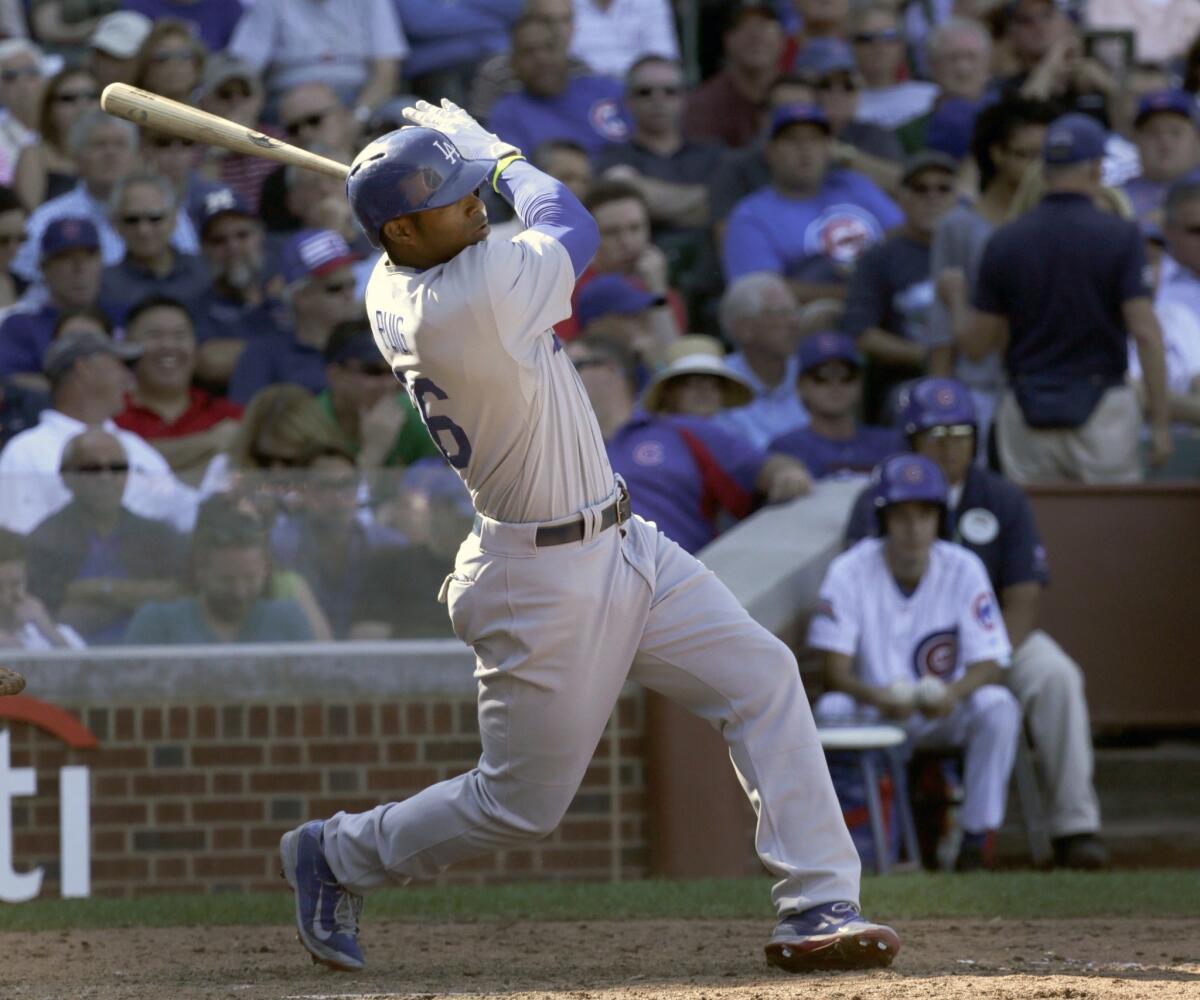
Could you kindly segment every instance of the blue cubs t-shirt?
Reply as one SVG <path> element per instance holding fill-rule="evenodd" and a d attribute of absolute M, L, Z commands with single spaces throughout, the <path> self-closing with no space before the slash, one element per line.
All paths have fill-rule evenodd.
<path fill-rule="evenodd" d="M 886 232 L 902 223 L 904 215 L 894 201 L 865 176 L 849 170 L 830 170 L 820 191 L 810 198 L 791 198 L 769 186 L 741 200 L 730 216 L 723 244 L 723 268 L 727 282 L 756 271 L 768 271 L 803 280 L 817 282 L 844 281 L 856 259 L 869 247 L 882 241 Z"/>
<path fill-rule="evenodd" d="M 622 86 L 618 81 L 604 77 L 580 76 L 571 78 L 565 91 L 556 98 L 535 97 L 523 91 L 502 96 L 496 103 L 488 119 L 488 127 L 505 141 L 518 147 L 527 155 L 531 155 L 538 146 L 549 140 L 572 140 L 593 155 L 610 143 L 627 141 L 630 131 L 622 106 Z"/>
<path fill-rule="evenodd" d="M 769 447 L 770 452 L 781 453 L 801 461 L 815 479 L 870 473 L 880 462 L 894 454 L 907 449 L 901 432 L 891 428 L 871 426 L 859 426 L 851 439 L 836 440 L 817 433 L 810 427 L 802 428 L 776 438 Z"/>
<path fill-rule="evenodd" d="M 711 421 L 693 417 L 637 413 L 605 443 L 612 469 L 624 478 L 629 488 L 633 512 L 652 522 L 666 535 L 692 554 L 700 549 L 719 534 L 717 520 L 722 511 L 738 520 L 750 513 L 754 505 L 755 482 L 766 455 L 760 450 L 716 427 Z"/>

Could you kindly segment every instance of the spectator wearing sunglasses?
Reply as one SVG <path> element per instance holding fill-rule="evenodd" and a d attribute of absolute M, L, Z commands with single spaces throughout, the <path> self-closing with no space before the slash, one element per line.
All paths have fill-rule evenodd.
<path fill-rule="evenodd" d="M 888 192 L 895 192 L 904 151 L 890 129 L 856 119 L 861 82 L 849 47 L 841 39 L 819 38 L 810 42 L 794 61 L 793 73 L 813 86 L 816 104 L 828 119 L 834 140 L 830 150 L 836 166 L 850 168 L 862 173 Z"/>
<path fill-rule="evenodd" d="M 366 319 L 355 319 L 339 323 L 334 329 L 325 348 L 326 389 L 317 396 L 317 400 L 333 424 L 339 428 L 360 468 L 366 470 L 382 467 L 407 466 L 423 458 L 440 457 L 440 453 L 417 413 L 408 394 L 398 384 L 395 376 L 380 354 Z"/>
<path fill-rule="evenodd" d="M 179 102 L 189 103 L 202 75 L 207 49 L 194 35 L 189 24 L 178 19 L 169 18 L 156 21 L 143 42 L 138 54 L 133 85 Z"/>
<path fill-rule="evenodd" d="M 12 189 L 0 186 L 0 310 L 6 309 L 17 301 L 27 286 L 27 282 L 11 270 L 12 261 L 25 239 L 28 214 L 22 201 Z"/>
<path fill-rule="evenodd" d="M 325 155 L 348 163 L 356 152 L 356 123 L 331 86 L 323 82 L 313 81 L 289 88 L 282 96 L 279 105 L 279 120 L 286 140 L 307 150 L 322 148 Z M 263 182 L 260 206 L 260 214 L 269 232 L 293 232 L 301 227 L 301 222 L 287 206 L 286 167 L 278 167 Z"/>
<path fill-rule="evenodd" d="M 38 125 L 41 140 L 26 147 L 21 154 L 14 183 L 17 190 L 26 205 L 36 206 L 47 200 L 66 193 L 75 186 L 78 179 L 74 161 L 67 151 L 66 140 L 70 127 L 82 114 L 98 105 L 99 88 L 96 80 L 89 70 L 78 67 L 61 71 L 48 80 L 41 96 Z"/>
<path fill-rule="evenodd" d="M 935 299 L 930 249 L 938 221 L 955 206 L 956 197 L 955 180 L 957 164 L 944 154 L 929 152 L 911 157 L 905 164 L 898 200 L 905 217 L 902 226 L 861 255 L 850 280 L 842 331 L 857 341 L 858 348 L 870 362 L 866 393 L 868 418 L 888 422 L 886 411 L 887 396 L 902 382 L 929 372 L 946 375 L 953 365 L 953 341 L 946 336 L 935 340 L 930 325 L 930 312 Z"/>
<path fill-rule="evenodd" d="M 302 230 L 289 240 L 281 254 L 281 275 L 285 284 L 284 297 L 293 325 L 292 333 L 276 333 L 252 339 L 241 355 L 229 384 L 229 398 L 244 405 L 260 389 L 279 382 L 294 382 L 314 392 L 322 391 L 326 386 L 324 350 L 334 329 L 340 322 L 358 317 L 362 306 L 355 296 L 354 266 L 356 259 L 343 237 L 329 230 Z"/>
<path fill-rule="evenodd" d="M 37 298 L 29 297 L 10 311 L 0 326 L 0 374 L 15 376 L 33 388 L 46 388 L 42 372 L 44 355 L 56 332 L 58 322 L 66 312 L 93 308 L 98 301 L 101 275 L 100 238 L 95 226 L 85 218 L 63 218 L 55 221 L 46 228 L 41 241 L 40 273 L 44 286 L 44 294 Z"/>
<path fill-rule="evenodd" d="M 164 176 L 151 174 L 133 174 L 119 181 L 110 198 L 111 221 L 125 244 L 125 255 L 120 262 L 104 269 L 100 297 L 104 310 L 120 325 L 132 307 L 150 295 L 164 295 L 194 306 L 210 286 L 206 265 L 198 255 L 178 253 L 169 242 L 176 223 L 177 206 L 174 188 Z"/>
<path fill-rule="evenodd" d="M 200 144 L 193 139 L 149 131 L 144 134 L 142 147 L 145 169 L 168 180 L 173 188 L 177 207 L 175 228 L 170 242 L 180 252 L 194 254 L 199 252 L 198 232 L 203 218 L 203 208 L 208 195 L 224 189 L 222 185 L 203 176 L 198 167 L 204 154 Z"/>
<path fill-rule="evenodd" d="M 135 383 L 126 398 L 125 408 L 113 419 L 117 426 L 135 433 L 152 444 L 167 460 L 172 470 L 187 480 L 197 481 L 213 457 L 228 447 L 242 414 L 242 407 L 226 399 L 212 396 L 192 384 L 196 358 L 196 342 L 191 315 L 183 302 L 163 295 L 153 295 L 134 305 L 125 319 L 126 342 L 143 349 L 140 357 L 133 364 Z"/>
<path fill-rule="evenodd" d="M 169 599 L 179 593 L 184 567 L 184 537 L 163 523 L 134 514 L 122 504 L 130 476 L 130 460 L 122 441 L 105 430 L 94 428 L 83 431 L 65 443 L 59 468 L 70 502 L 40 523 L 28 537 L 30 589 L 55 617 L 73 627 L 90 645 L 119 643 L 134 612 L 146 601 Z"/>
<path fill-rule="evenodd" d="M 715 143 L 690 141 L 683 135 L 682 124 L 686 86 L 682 65 L 678 61 L 658 55 L 646 55 L 637 59 L 627 72 L 624 97 L 633 123 L 629 142 L 604 148 L 596 159 L 598 168 L 607 178 L 627 181 L 641 192 L 649 206 L 654 226 L 671 230 L 694 230 L 709 224 L 708 184 L 723 158 L 722 148 Z"/>
<path fill-rule="evenodd" d="M 206 61 L 204 74 L 196 96 L 198 106 L 203 110 L 276 138 L 282 137 L 280 130 L 261 121 L 264 97 L 260 79 L 246 64 L 227 54 L 218 52 Z M 205 147 L 201 170 L 209 180 L 228 187 L 253 211 L 257 213 L 264 181 L 279 165 L 261 157 L 229 151 L 211 145 Z"/>
<path fill-rule="evenodd" d="M 859 10 L 853 18 L 851 39 L 854 62 L 864 84 L 859 95 L 856 120 L 892 130 L 928 111 L 937 93 L 937 85 L 924 80 L 903 79 L 906 59 L 905 42 L 894 6 L 884 3 L 876 2 Z"/>
<path fill-rule="evenodd" d="M 98 231 L 102 258 L 105 265 L 117 264 L 125 255 L 124 241 L 110 222 L 108 202 L 118 181 L 135 170 L 138 145 L 138 131 L 132 124 L 95 108 L 84 112 L 73 124 L 68 135 L 68 147 L 76 163 L 80 181 L 72 190 L 39 206 L 31 215 L 28 227 L 29 239 L 14 261 L 14 269 L 32 283 L 37 278 L 38 252 L 43 232 L 51 221 L 68 217 L 89 219 Z M 194 225 L 184 213 L 179 213 L 170 241 L 175 249 L 184 253 L 195 253 L 198 248 Z M 155 165 L 147 155 L 148 165 Z"/>
<path fill-rule="evenodd" d="M 172 525 L 178 530 L 189 531 L 195 516 L 196 494 L 175 479 L 162 455 L 136 434 L 118 428 L 112 420 L 124 407 L 124 398 L 133 381 L 125 362 L 139 358 L 142 348 L 116 342 L 92 330 L 81 330 L 60 335 L 45 353 L 44 370 L 51 387 L 51 407 L 42 413 L 39 425 L 14 437 L 0 453 L 0 525 L 25 534 L 69 502 L 71 495 L 57 475 L 67 442 L 89 428 L 100 428 L 117 437 L 125 451 L 130 468 L 123 495 L 123 504 L 135 514 Z"/>
<path fill-rule="evenodd" d="M 392 1 L 363 3 L 353 0 L 324 0 L 320 3 L 295 4 L 292 0 L 262 0 L 247 7 L 229 43 L 229 52 L 263 74 L 269 101 L 276 101 L 290 87 L 321 80 L 332 87 L 343 105 L 354 108 L 364 122 L 370 111 L 394 93 L 401 78 L 401 63 L 410 50 Z"/>
<path fill-rule="evenodd" d="M 808 425 L 778 437 L 769 444 L 768 452 L 790 456 L 800 462 L 814 480 L 867 474 L 891 454 L 905 450 L 903 438 L 893 429 L 859 424 L 857 417 L 861 401 L 863 360 L 851 339 L 831 331 L 814 333 L 802 342 L 798 354 L 797 390 L 809 417 Z"/>

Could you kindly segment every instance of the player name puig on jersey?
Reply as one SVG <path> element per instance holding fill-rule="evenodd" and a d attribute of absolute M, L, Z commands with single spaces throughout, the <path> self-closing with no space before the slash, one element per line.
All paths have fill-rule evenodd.
<path fill-rule="evenodd" d="M 412 355 L 412 351 L 401 328 L 404 319 L 399 314 L 376 309 L 374 315 L 376 332 L 381 341 L 394 352 Z"/>

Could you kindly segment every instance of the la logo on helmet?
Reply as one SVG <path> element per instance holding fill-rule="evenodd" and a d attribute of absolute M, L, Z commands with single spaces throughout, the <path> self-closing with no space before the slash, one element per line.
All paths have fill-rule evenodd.
<path fill-rule="evenodd" d="M 461 155 L 455 146 L 446 140 L 434 139 L 433 144 L 445 157 L 448 163 L 452 164 L 461 159 Z"/>

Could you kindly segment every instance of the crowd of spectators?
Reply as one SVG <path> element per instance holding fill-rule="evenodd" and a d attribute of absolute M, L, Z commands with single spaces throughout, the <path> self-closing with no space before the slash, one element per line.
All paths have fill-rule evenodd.
<path fill-rule="evenodd" d="M 420 98 L 457 100 L 581 198 L 600 227 L 600 250 L 576 287 L 573 315 L 556 328 L 593 402 L 613 466 L 630 484 L 634 507 L 693 552 L 760 505 L 799 497 L 822 478 L 864 474 L 906 442 L 895 426 L 903 392 L 924 376 L 954 377 L 969 390 L 976 416 L 974 461 L 1015 481 L 1133 481 L 1160 467 L 1195 476 L 1200 399 L 1200 16 L 1163 23 L 1154 5 L 1087 0 L 728 0 L 126 0 L 10 2 L 0 3 L 0 566 L 6 585 L 0 641 L 41 647 L 100 643 L 373 638 L 446 633 L 435 592 L 472 517 L 469 497 L 376 349 L 361 297 L 373 260 L 336 181 L 139 128 L 99 110 L 99 91 L 114 80 L 139 85 L 345 162 L 367 141 L 403 123 L 402 109 Z M 488 193 L 494 238 L 509 238 L 520 223 Z"/>

